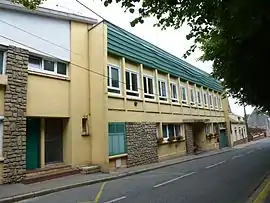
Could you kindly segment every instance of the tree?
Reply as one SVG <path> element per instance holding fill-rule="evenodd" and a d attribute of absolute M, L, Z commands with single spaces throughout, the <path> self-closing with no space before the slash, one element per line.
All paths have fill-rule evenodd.
<path fill-rule="evenodd" d="M 36 9 L 37 7 L 38 6 L 44 1 L 46 0 L 12 0 L 13 4 L 14 3 L 20 4 L 26 7 L 27 8 L 32 9 Z"/>

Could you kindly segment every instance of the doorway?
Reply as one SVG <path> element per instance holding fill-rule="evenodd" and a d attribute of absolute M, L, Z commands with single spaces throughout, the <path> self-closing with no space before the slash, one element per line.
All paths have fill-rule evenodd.
<path fill-rule="evenodd" d="M 63 121 L 62 119 L 54 118 L 46 118 L 45 121 L 45 164 L 52 164 L 56 163 L 63 162 Z"/>
<path fill-rule="evenodd" d="M 29 170 L 33 170 L 39 168 L 40 168 L 40 119 L 38 118 L 27 118 L 26 125 L 26 169 Z"/>
<path fill-rule="evenodd" d="M 204 149 L 204 135 L 203 137 L 204 131 L 204 123 L 201 123 L 197 122 L 199 123 L 194 123 L 192 124 L 192 128 L 194 144 L 194 150 L 197 154 L 198 153 Z"/>

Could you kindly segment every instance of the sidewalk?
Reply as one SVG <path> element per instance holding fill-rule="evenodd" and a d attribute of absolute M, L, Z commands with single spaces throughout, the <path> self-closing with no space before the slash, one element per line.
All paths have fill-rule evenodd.
<path fill-rule="evenodd" d="M 85 175 L 80 174 L 61 178 L 46 181 L 27 185 L 21 184 L 4 185 L 0 185 L 0 203 L 7 202 L 13 202 L 44 195 L 60 191 L 78 187 L 83 186 L 89 185 L 101 182 L 108 181 L 121 178 L 132 175 L 149 171 L 168 166 L 180 163 L 198 159 L 215 155 L 227 152 L 234 150 L 233 148 L 223 148 L 225 149 L 211 151 L 198 155 L 191 155 L 177 158 L 164 161 L 157 163 L 146 165 L 129 168 L 125 168 L 119 169 L 115 172 L 111 172 L 110 174 L 100 173 Z"/>

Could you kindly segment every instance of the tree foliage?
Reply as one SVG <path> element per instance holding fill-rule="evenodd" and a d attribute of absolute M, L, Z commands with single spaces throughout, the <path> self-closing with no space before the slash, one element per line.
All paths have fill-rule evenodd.
<path fill-rule="evenodd" d="M 228 93 L 235 98 L 239 99 L 241 103 L 248 104 L 263 108 L 263 110 L 270 110 L 270 97 L 267 90 L 269 85 L 268 65 L 268 61 L 270 57 L 268 49 L 270 44 L 269 36 L 270 16 L 269 8 L 270 4 L 270 0 L 253 1 L 255 0 L 156 0 L 116 0 L 116 2 L 121 4 L 124 8 L 132 13 L 137 11 L 138 15 L 131 23 L 132 27 L 139 23 L 143 23 L 145 19 L 151 16 L 156 18 L 158 22 L 154 25 L 165 29 L 170 26 L 178 30 L 185 22 L 191 27 L 191 31 L 186 37 L 194 40 L 194 45 L 186 52 L 185 57 L 189 55 L 198 46 L 202 49 L 203 53 L 201 60 L 213 60 L 213 76 L 221 80 Z M 105 6 L 113 2 L 111 0 L 105 0 Z"/>
<path fill-rule="evenodd" d="M 27 8 L 32 9 L 36 9 L 38 5 L 39 7 L 40 3 L 41 5 L 43 1 L 47 1 L 45 0 L 12 0 L 13 4 L 14 3 L 20 4 L 26 7 Z"/>

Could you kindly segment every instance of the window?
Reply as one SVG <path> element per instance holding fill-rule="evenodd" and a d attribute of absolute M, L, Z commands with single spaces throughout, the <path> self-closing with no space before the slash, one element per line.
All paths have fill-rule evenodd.
<path fill-rule="evenodd" d="M 3 125 L 3 118 L 0 118 L 0 157 L 4 156 L 3 155 L 3 128 L 4 130 Z"/>
<path fill-rule="evenodd" d="M 118 94 L 120 94 L 120 68 L 118 67 L 113 66 L 109 65 L 107 67 L 107 72 L 108 78 L 107 80 L 108 92 Z"/>
<path fill-rule="evenodd" d="M 219 95 L 218 101 L 219 99 L 219 106 L 221 110 L 223 109 L 222 104 L 222 100 L 220 96 Z"/>
<path fill-rule="evenodd" d="M 209 94 L 209 102 L 210 108 L 213 108 L 213 103 L 212 96 L 213 95 Z"/>
<path fill-rule="evenodd" d="M 167 90 L 167 82 L 162 80 L 158 80 L 159 95 L 159 99 L 165 101 L 167 101 L 167 95 L 168 97 Z"/>
<path fill-rule="evenodd" d="M 211 129 L 211 124 L 209 123 L 205 125 L 205 134 L 210 134 L 212 130 Z"/>
<path fill-rule="evenodd" d="M 148 99 L 153 99 L 155 98 L 154 93 L 154 88 L 153 77 L 145 76 L 143 77 L 144 91 L 144 97 Z"/>
<path fill-rule="evenodd" d="M 170 85 L 171 95 L 171 100 L 172 102 L 176 102 L 177 104 L 178 100 L 178 94 L 177 85 L 175 83 L 171 83 Z"/>
<path fill-rule="evenodd" d="M 197 91 L 197 98 L 198 106 L 201 107 L 202 105 L 202 96 L 201 91 Z"/>
<path fill-rule="evenodd" d="M 181 99 L 182 97 L 182 102 L 183 104 L 187 104 L 187 90 L 185 86 L 182 86 L 181 89 L 182 96 Z"/>
<path fill-rule="evenodd" d="M 109 141 L 109 156 L 117 155 L 126 153 L 127 152 L 126 143 L 126 128 L 125 123 L 109 123 L 108 127 Z"/>
<path fill-rule="evenodd" d="M 138 73 L 137 73 L 127 70 L 126 73 L 126 94 L 130 96 L 133 96 L 138 97 L 139 95 L 139 86 Z"/>
<path fill-rule="evenodd" d="M 184 130 L 184 125 L 176 124 L 164 124 L 166 125 L 162 125 L 163 139 L 167 140 L 169 137 L 173 137 L 175 138 L 179 136 L 184 138 L 185 137 Z"/>
<path fill-rule="evenodd" d="M 43 72 L 48 74 L 52 74 L 62 76 L 67 76 L 67 64 L 62 62 L 58 62 L 47 59 L 43 59 L 40 57 L 33 56 L 29 56 L 28 69 L 34 71 Z"/>
<path fill-rule="evenodd" d="M 5 53 L 4 52 L 0 50 L 0 74 L 4 74 L 5 72 Z"/>
<path fill-rule="evenodd" d="M 205 91 L 203 95 L 204 95 L 204 106 L 207 107 L 208 107 L 208 100 L 207 93 Z"/>
<path fill-rule="evenodd" d="M 194 89 L 191 88 L 190 91 L 190 103 L 191 105 L 195 105 L 195 94 Z"/>
<path fill-rule="evenodd" d="M 214 105 L 217 110 L 218 108 L 218 104 L 217 97 L 216 96 L 212 97 L 214 98 Z"/>
<path fill-rule="evenodd" d="M 235 136 L 237 139 L 237 133 L 238 135 L 237 130 L 237 129 L 236 126 L 234 130 Z"/>

